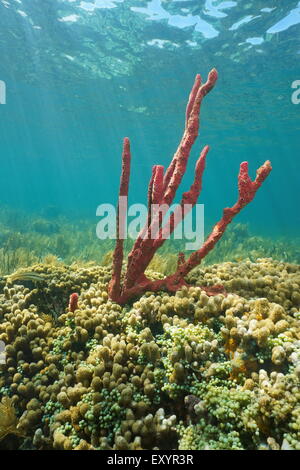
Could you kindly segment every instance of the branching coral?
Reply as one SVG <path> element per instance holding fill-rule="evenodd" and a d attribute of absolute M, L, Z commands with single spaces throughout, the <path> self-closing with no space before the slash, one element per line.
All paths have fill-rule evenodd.
<path fill-rule="evenodd" d="M 178 188 L 186 171 L 189 156 L 193 145 L 198 135 L 200 107 L 203 99 L 215 85 L 217 78 L 217 72 L 214 68 L 209 74 L 206 83 L 201 84 L 201 77 L 197 74 L 188 102 L 186 110 L 186 122 L 183 136 L 170 164 L 165 173 L 162 165 L 154 165 L 148 189 L 148 216 L 147 221 L 128 256 L 128 263 L 122 286 L 121 277 L 123 257 L 124 221 L 124 199 L 128 197 L 131 155 L 129 138 L 124 139 L 122 159 L 122 167 L 117 218 L 117 237 L 113 260 L 113 273 L 109 288 L 110 298 L 120 304 L 125 304 L 131 299 L 149 290 L 153 291 L 166 290 L 174 292 L 186 284 L 184 278 L 214 247 L 224 233 L 228 225 L 237 214 L 248 204 L 252 201 L 258 189 L 272 170 L 270 162 L 266 161 L 257 171 L 256 179 L 252 182 L 248 174 L 248 162 L 241 162 L 238 180 L 239 198 L 233 206 L 224 209 L 222 218 L 217 223 L 203 245 L 186 260 L 180 255 L 177 269 L 175 273 L 160 280 L 151 280 L 146 277 L 145 271 L 156 252 L 196 203 L 202 188 L 202 178 L 205 167 L 206 156 L 209 150 L 208 146 L 204 147 L 196 164 L 194 181 L 189 191 L 184 193 L 180 204 L 170 216 L 168 222 L 164 224 L 164 218 L 174 199 Z"/>

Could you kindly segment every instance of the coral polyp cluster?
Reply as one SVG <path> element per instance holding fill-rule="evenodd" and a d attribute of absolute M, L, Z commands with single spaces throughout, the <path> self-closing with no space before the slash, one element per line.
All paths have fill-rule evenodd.
<path fill-rule="evenodd" d="M 224 263 L 196 270 L 189 276 L 190 287 L 184 287 L 174 294 L 147 292 L 130 306 L 122 307 L 109 299 L 107 287 L 112 272 L 106 267 L 65 268 L 54 266 L 36 265 L 25 271 L 42 275 L 47 287 L 26 279 L 0 285 L 0 339 L 6 343 L 6 365 L 0 365 L 0 379 L 1 407 L 8 403 L 15 410 L 14 433 L 6 433 L 4 420 L 0 417 L 0 448 L 67 449 L 113 449 L 117 450 L 168 449 L 300 449 L 300 324 L 300 268 L 296 265 L 261 258 L 256 262 Z M 199 286 L 210 286 L 222 282 L 229 294 L 210 296 Z M 78 303 L 73 312 L 68 309 L 69 295 L 78 291 Z M 149 279 L 160 279 L 163 275 L 147 270 Z M 64 309 L 59 300 L 65 298 Z M 50 308 L 56 305 L 56 313 Z"/>

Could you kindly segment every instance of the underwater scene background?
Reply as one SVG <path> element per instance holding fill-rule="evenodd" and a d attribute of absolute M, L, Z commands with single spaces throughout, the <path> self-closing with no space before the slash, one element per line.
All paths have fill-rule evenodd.
<path fill-rule="evenodd" d="M 216 449 L 300 449 L 300 267 L 299 232 L 300 116 L 300 1 L 142 0 L 0 0 L 0 125 L 1 147 L 0 203 L 0 449 L 128 450 L 155 449 L 191 450 Z M 239 163 L 248 160 L 250 177 L 267 160 L 271 160 L 273 170 L 250 204 L 244 208 L 203 262 L 186 276 L 186 285 L 176 291 L 148 291 L 121 305 L 111 299 L 109 285 L 111 279 L 115 241 L 96 238 L 97 208 L 100 204 L 116 204 L 119 191 L 123 137 L 128 136 L 131 142 L 131 166 L 129 204 L 147 203 L 147 189 L 153 165 L 168 167 L 184 130 L 185 108 L 197 72 L 205 79 L 214 66 L 219 73 L 217 84 L 202 102 L 200 131 L 175 202 L 194 180 L 194 165 L 204 144 L 210 145 L 199 203 L 204 204 L 205 236 L 221 217 L 223 209 L 236 203 Z M 185 250 L 185 240 L 168 240 L 154 256 L 146 270 L 147 279 L 160 280 L 177 270 L 178 253 Z M 124 240 L 124 265 L 134 241 Z"/>

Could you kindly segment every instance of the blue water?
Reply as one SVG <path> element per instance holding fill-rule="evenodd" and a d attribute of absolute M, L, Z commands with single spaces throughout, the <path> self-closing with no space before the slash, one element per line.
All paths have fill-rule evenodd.
<path fill-rule="evenodd" d="M 168 165 L 182 134 L 186 103 L 196 72 L 205 78 L 212 67 L 218 68 L 219 79 L 215 88 L 205 99 L 202 106 L 200 135 L 193 151 L 181 190 L 186 190 L 192 180 L 195 160 L 204 144 L 211 145 L 200 202 L 205 204 L 205 222 L 209 225 L 217 221 L 223 208 L 234 203 L 237 195 L 237 175 L 240 161 L 249 160 L 251 176 L 266 159 L 271 159 L 273 171 L 251 204 L 237 217 L 239 222 L 248 222 L 253 232 L 263 235 L 299 237 L 300 104 L 292 104 L 292 83 L 300 78 L 300 2 L 287 0 L 280 3 L 274 0 L 236 1 L 132 1 L 0 0 L 0 79 L 6 83 L 6 104 L 0 105 L 1 170 L 0 175 L 0 204 L 37 214 L 50 204 L 73 220 L 84 216 L 96 225 L 96 207 L 103 202 L 115 203 L 118 192 L 122 138 L 128 135 L 132 148 L 132 171 L 130 185 L 130 202 L 145 202 L 148 182 L 153 164 Z"/>

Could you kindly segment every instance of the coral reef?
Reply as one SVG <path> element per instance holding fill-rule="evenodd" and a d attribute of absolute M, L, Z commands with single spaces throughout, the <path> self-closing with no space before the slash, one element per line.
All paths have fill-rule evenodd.
<path fill-rule="evenodd" d="M 36 263 L 45 263 L 50 265 L 75 264 L 86 265 L 90 263 L 111 266 L 114 246 L 113 240 L 99 240 L 95 237 L 93 225 L 94 221 L 85 220 L 71 221 L 65 218 L 52 219 L 60 228 L 60 233 L 39 234 L 32 229 L 37 216 L 18 211 L 17 216 L 12 208 L 0 208 L 0 276 L 4 276 L 12 273 L 21 268 L 30 266 Z M 211 264 L 226 261 L 238 261 L 248 258 L 252 261 L 265 256 L 287 262 L 300 263 L 299 240 L 285 237 L 277 238 L 272 238 L 257 236 L 250 232 L 245 224 L 233 223 L 227 229 L 222 238 L 214 248 L 202 261 L 202 265 Z M 183 251 L 184 245 L 180 240 L 171 239 L 168 243 L 164 244 L 154 256 L 148 267 L 168 276 L 177 269 L 178 252 Z M 132 240 L 126 240 L 126 254 L 132 249 Z"/>
<path fill-rule="evenodd" d="M 12 403 L 12 399 L 4 395 L 0 403 L 0 441 L 7 436 L 12 435 L 19 436 L 23 436 L 18 418 L 17 419 L 16 413 L 14 407 Z"/>
<path fill-rule="evenodd" d="M 26 273 L 36 273 L 44 278 L 41 284 L 20 277 L 12 284 L 3 281 L 0 287 L 0 339 L 6 343 L 6 364 L 0 366 L 0 395 L 15 410 L 14 427 L 21 431 L 15 435 L 3 432 L 4 426 L 0 419 L 0 448 L 45 449 L 133 449 L 300 449 L 300 294 L 300 266 L 263 257 L 255 262 L 228 262 L 199 268 L 189 275 L 190 287 L 183 287 L 174 294 L 165 292 L 144 294 L 131 306 L 122 307 L 109 299 L 107 288 L 112 271 L 105 267 L 72 267 L 39 264 L 26 269 Z M 222 282 L 229 294 L 209 297 L 200 286 L 208 287 Z M 71 310 L 68 306 L 69 297 L 77 291 L 79 297 Z M 148 270 L 146 275 L 153 280 L 163 278 L 163 274 Z"/>
<path fill-rule="evenodd" d="M 122 170 L 120 184 L 118 208 L 116 219 L 116 244 L 113 259 L 113 266 L 112 279 L 109 286 L 109 297 L 120 304 L 124 304 L 148 290 L 156 291 L 165 290 L 175 292 L 186 284 L 184 277 L 200 263 L 215 246 L 223 235 L 228 225 L 239 212 L 254 199 L 257 191 L 272 170 L 270 161 L 266 161 L 257 171 L 255 181 L 251 180 L 248 173 L 248 162 L 241 162 L 238 178 L 238 200 L 233 206 L 224 208 L 222 218 L 216 223 L 211 232 L 201 247 L 190 255 L 186 262 L 183 253 L 179 253 L 177 270 L 172 274 L 162 279 L 154 281 L 146 277 L 145 272 L 154 255 L 191 209 L 195 206 L 202 188 L 202 178 L 205 167 L 206 157 L 209 150 L 208 146 L 204 147 L 196 163 L 194 181 L 189 190 L 183 194 L 180 204 L 165 222 L 164 218 L 173 203 L 178 188 L 186 171 L 189 156 L 193 145 L 198 135 L 199 125 L 199 117 L 202 100 L 213 88 L 217 80 L 218 75 L 215 68 L 209 72 L 207 81 L 202 85 L 200 75 L 196 76 L 194 84 L 190 94 L 186 110 L 186 121 L 183 136 L 170 164 L 165 173 L 163 165 L 154 165 L 148 189 L 148 215 L 146 223 L 137 238 L 128 256 L 127 266 L 122 284 L 123 245 L 125 224 L 124 216 L 127 205 L 131 158 L 129 138 L 124 138 L 122 158 Z"/>

